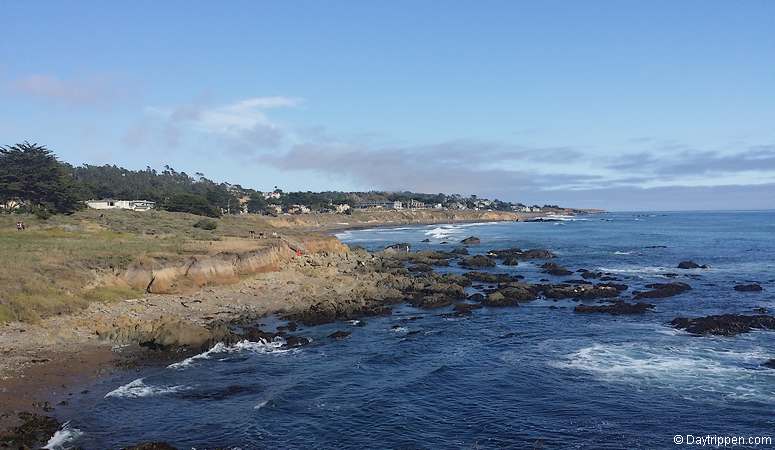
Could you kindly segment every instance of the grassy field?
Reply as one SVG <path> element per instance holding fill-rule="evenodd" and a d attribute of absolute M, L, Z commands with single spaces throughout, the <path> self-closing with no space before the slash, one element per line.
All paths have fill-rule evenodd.
<path fill-rule="evenodd" d="M 271 228 L 259 217 L 233 217 L 217 220 L 217 230 L 207 231 L 193 226 L 201 217 L 187 214 L 158 211 L 145 212 L 117 211 L 100 212 L 91 210 L 67 216 L 55 216 L 45 221 L 29 216 L 2 214 L 0 218 L 0 323 L 17 320 L 35 323 L 42 317 L 76 311 L 94 301 L 109 301 L 134 297 L 142 294 L 116 282 L 116 275 L 121 273 L 133 262 L 143 258 L 175 259 L 195 254 L 244 250 L 246 245 L 256 245 L 243 239 L 251 235 L 249 231 L 270 232 Z M 15 225 L 21 219 L 27 226 L 26 231 L 17 231 Z"/>
<path fill-rule="evenodd" d="M 479 220 L 513 220 L 513 214 L 469 211 L 459 212 L 435 211 L 357 211 L 351 215 L 317 214 L 271 217 L 253 215 L 224 217 L 215 221 L 217 225 L 213 231 L 194 226 L 202 217 L 190 214 L 159 211 L 138 212 L 119 210 L 110 211 L 84 210 L 72 215 L 56 215 L 44 221 L 31 216 L 0 214 L 0 323 L 15 321 L 36 322 L 42 317 L 73 312 L 95 301 L 105 302 L 143 295 L 122 284 L 120 276 L 134 262 L 148 259 L 175 261 L 194 255 L 250 251 L 269 244 L 271 240 L 251 239 L 261 233 L 277 232 L 288 242 L 301 241 L 314 230 L 407 223 L 432 223 Z M 27 231 L 16 231 L 15 223 L 20 220 L 26 223 Z"/>

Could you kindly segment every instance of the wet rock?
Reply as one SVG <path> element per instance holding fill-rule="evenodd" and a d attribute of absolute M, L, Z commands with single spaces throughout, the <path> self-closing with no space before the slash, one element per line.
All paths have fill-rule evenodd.
<path fill-rule="evenodd" d="M 482 255 L 476 255 L 463 259 L 460 263 L 460 265 L 467 268 L 478 268 L 495 267 L 496 263 L 492 258 Z"/>
<path fill-rule="evenodd" d="M 18 417 L 21 423 L 17 426 L 7 431 L 0 431 L 0 448 L 25 449 L 40 448 L 46 444 L 51 436 L 60 429 L 60 423 L 55 419 L 50 417 L 27 412 L 19 413 Z"/>
<path fill-rule="evenodd" d="M 512 281 L 512 277 L 508 274 L 498 273 L 490 273 L 475 271 L 471 271 L 464 274 L 466 278 L 472 281 L 482 282 L 487 283 L 503 283 L 507 282 Z"/>
<path fill-rule="evenodd" d="M 429 265 L 425 264 L 416 264 L 408 268 L 409 272 L 422 273 L 432 272 L 433 268 Z"/>
<path fill-rule="evenodd" d="M 670 322 L 672 326 L 679 329 L 683 329 L 690 333 L 700 335 L 712 335 L 733 336 L 741 333 L 745 333 L 755 330 L 771 330 L 775 329 L 775 317 L 767 315 L 749 315 L 726 314 L 722 315 L 715 315 L 696 318 L 675 318 Z"/>
<path fill-rule="evenodd" d="M 467 245 L 477 245 L 481 243 L 481 241 L 478 237 L 474 236 L 470 236 L 460 241 L 462 244 Z"/>
<path fill-rule="evenodd" d="M 770 369 L 775 369 L 775 359 L 771 359 L 762 364 L 762 366 L 763 366 Z"/>
<path fill-rule="evenodd" d="M 549 251 L 544 249 L 535 249 L 523 250 L 519 248 L 508 248 L 504 249 L 491 250 L 487 253 L 504 261 L 507 259 L 512 260 L 547 259 L 553 258 L 556 256 Z"/>
<path fill-rule="evenodd" d="M 426 238 L 421 241 L 423 243 L 427 243 L 431 242 L 429 238 Z"/>
<path fill-rule="evenodd" d="M 469 255 L 469 252 L 467 248 L 463 247 L 458 247 L 448 252 L 454 255 L 465 255 L 465 256 Z"/>
<path fill-rule="evenodd" d="M 350 336 L 351 332 L 347 331 L 339 330 L 328 335 L 329 338 L 337 340 L 342 340 Z"/>
<path fill-rule="evenodd" d="M 657 283 L 646 285 L 651 291 L 639 292 L 634 293 L 634 299 L 653 298 L 665 298 L 675 296 L 692 289 L 687 283 L 678 282 L 672 282 L 668 283 Z"/>
<path fill-rule="evenodd" d="M 543 272 L 551 275 L 560 276 L 564 276 L 571 275 L 573 272 L 562 266 L 552 262 L 543 264 L 540 268 L 544 269 Z"/>
<path fill-rule="evenodd" d="M 706 269 L 709 267 L 706 265 L 700 265 L 693 261 L 689 260 L 685 261 L 681 261 L 678 265 L 677 268 L 682 269 Z"/>
<path fill-rule="evenodd" d="M 510 283 L 502 287 L 498 291 L 507 299 L 519 302 L 525 302 L 535 300 L 537 297 L 537 291 L 527 284 L 521 283 Z"/>
<path fill-rule="evenodd" d="M 483 294 L 479 293 L 474 293 L 467 297 L 467 299 L 471 301 L 482 302 L 485 298 L 485 296 Z"/>
<path fill-rule="evenodd" d="M 311 342 L 309 339 L 301 336 L 295 336 L 291 335 L 285 338 L 286 343 L 282 346 L 285 348 L 299 347 L 307 345 Z"/>
<path fill-rule="evenodd" d="M 541 291 L 545 297 L 552 299 L 565 299 L 569 298 L 576 299 L 586 299 L 609 298 L 618 297 L 619 291 L 612 287 L 608 286 L 584 284 L 578 285 L 569 285 L 561 284 L 559 285 L 550 285 L 540 286 Z"/>
<path fill-rule="evenodd" d="M 739 284 L 733 287 L 735 291 L 744 292 L 760 292 L 764 289 L 757 283 L 754 283 L 750 284 Z"/>
<path fill-rule="evenodd" d="M 491 307 L 498 307 L 519 306 L 518 300 L 514 299 L 506 298 L 501 292 L 498 291 L 488 294 L 487 298 L 482 302 L 483 305 Z"/>
<path fill-rule="evenodd" d="M 414 297 L 408 300 L 409 303 L 416 307 L 426 309 L 430 309 L 448 306 L 452 304 L 456 301 L 456 298 L 442 293 L 434 293 L 432 294 L 418 294 Z"/>
<path fill-rule="evenodd" d="M 628 289 L 628 285 L 620 283 L 601 283 L 597 286 L 604 287 L 611 287 L 617 290 L 618 291 L 624 291 Z"/>
<path fill-rule="evenodd" d="M 586 270 L 582 270 L 581 273 L 581 277 L 585 279 L 598 279 L 602 277 L 604 273 L 600 272 L 595 272 Z"/>
<path fill-rule="evenodd" d="M 503 258 L 503 264 L 507 266 L 516 266 L 520 263 L 519 262 L 518 258 L 515 256 L 510 256 Z"/>
<path fill-rule="evenodd" d="M 453 311 L 458 315 L 466 315 L 470 314 L 473 310 L 482 308 L 481 304 L 462 303 L 458 303 L 454 305 Z"/>
<path fill-rule="evenodd" d="M 412 246 L 408 243 L 396 243 L 387 246 L 384 248 L 384 252 L 389 254 L 394 253 L 409 252 Z"/>
<path fill-rule="evenodd" d="M 636 303 L 629 303 L 622 301 L 617 301 L 610 304 L 602 305 L 577 305 L 574 310 L 576 313 L 605 313 L 613 315 L 620 315 L 641 314 L 649 310 L 654 308 L 654 305 L 640 302 Z"/>
<path fill-rule="evenodd" d="M 753 309 L 754 312 L 758 314 L 766 314 L 768 313 L 768 309 L 765 307 L 757 307 Z"/>
<path fill-rule="evenodd" d="M 124 448 L 123 450 L 177 450 L 177 448 L 170 445 L 170 444 L 163 442 L 153 442 L 149 443 L 144 443 L 129 447 Z"/>
<path fill-rule="evenodd" d="M 522 259 L 550 259 L 556 257 L 551 251 L 544 249 L 530 249 L 523 252 L 519 257 Z"/>

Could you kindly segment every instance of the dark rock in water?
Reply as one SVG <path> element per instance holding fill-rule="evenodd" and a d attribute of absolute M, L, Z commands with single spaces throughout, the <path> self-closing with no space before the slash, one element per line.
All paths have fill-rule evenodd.
<path fill-rule="evenodd" d="M 442 245 L 445 245 L 449 243 L 447 241 L 443 241 L 439 243 Z"/>
<path fill-rule="evenodd" d="M 469 295 L 467 299 L 471 301 L 481 302 L 482 301 L 486 298 L 485 297 L 483 294 L 479 293 L 475 293 L 473 294 Z"/>
<path fill-rule="evenodd" d="M 460 241 L 462 244 L 467 245 L 477 245 L 481 243 L 481 241 L 478 237 L 474 236 L 470 236 Z"/>
<path fill-rule="evenodd" d="M 651 298 L 666 298 L 678 295 L 692 289 L 688 284 L 680 282 L 672 282 L 668 283 L 657 283 L 646 285 L 646 287 L 652 289 L 649 291 L 634 293 L 634 299 Z"/>
<path fill-rule="evenodd" d="M 576 313 L 605 313 L 613 315 L 618 315 L 641 314 L 654 307 L 654 305 L 640 302 L 636 303 L 627 303 L 623 301 L 617 301 L 610 304 L 604 305 L 577 305 L 574 310 Z"/>
<path fill-rule="evenodd" d="M 600 281 L 618 281 L 618 278 L 608 275 L 606 275 L 599 278 Z"/>
<path fill-rule="evenodd" d="M 603 276 L 603 272 L 594 272 L 585 270 L 581 273 L 581 277 L 585 279 L 598 279 L 602 277 Z"/>
<path fill-rule="evenodd" d="M 340 340 L 344 339 L 350 336 L 351 332 L 347 331 L 339 330 L 328 335 L 328 337 L 333 339 Z"/>
<path fill-rule="evenodd" d="M 618 291 L 624 291 L 628 289 L 628 285 L 619 283 L 600 283 L 602 284 L 598 284 L 598 286 L 603 287 L 611 287 L 617 290 Z"/>
<path fill-rule="evenodd" d="M 768 309 L 764 307 L 757 307 L 753 309 L 753 311 L 759 314 L 766 314 L 768 313 Z"/>
<path fill-rule="evenodd" d="M 287 348 L 294 347 L 298 347 L 306 345 L 310 343 L 310 339 L 300 336 L 287 336 L 285 339 L 286 343 L 282 346 Z"/>
<path fill-rule="evenodd" d="M 682 269 L 706 269 L 709 267 L 706 265 L 700 265 L 696 263 L 693 261 L 688 260 L 686 261 L 682 261 L 678 264 L 677 268 Z"/>
<path fill-rule="evenodd" d="M 433 269 L 430 265 L 426 264 L 416 264 L 411 266 L 407 269 L 411 272 L 415 272 L 426 273 L 431 272 L 434 270 Z"/>
<path fill-rule="evenodd" d="M 508 274 L 500 273 L 489 273 L 477 271 L 471 271 L 464 274 L 467 279 L 474 281 L 488 283 L 503 283 L 507 282 L 512 281 L 512 277 Z"/>
<path fill-rule="evenodd" d="M 50 438 L 60 427 L 60 423 L 55 419 L 50 417 L 27 412 L 19 413 L 18 417 L 21 423 L 16 427 L 6 431 L 0 431 L 0 448 L 25 449 L 30 448 L 40 448 L 46 444 Z"/>
<path fill-rule="evenodd" d="M 491 250 L 487 253 L 499 259 L 514 261 L 532 259 L 547 259 L 554 258 L 554 254 L 547 250 L 543 249 L 532 249 L 524 251 L 518 248 L 508 248 L 504 249 Z"/>
<path fill-rule="evenodd" d="M 389 245 L 385 247 L 384 251 L 387 253 L 397 253 L 402 252 L 407 253 L 410 251 L 411 245 L 408 243 L 397 243 L 395 244 Z"/>
<path fill-rule="evenodd" d="M 734 285 L 734 290 L 741 292 L 759 292 L 763 290 L 763 289 L 760 285 L 756 283 L 751 283 L 753 284 L 739 284 L 735 286 Z"/>
<path fill-rule="evenodd" d="M 548 250 L 544 249 L 530 249 L 523 252 L 520 256 L 521 259 L 550 259 L 556 257 L 553 253 Z"/>
<path fill-rule="evenodd" d="M 643 248 L 650 249 L 659 249 L 668 248 L 667 246 L 663 245 L 654 245 L 650 246 L 647 246 Z"/>
<path fill-rule="evenodd" d="M 516 266 L 519 264 L 518 259 L 517 257 L 513 256 L 508 256 L 503 259 L 503 264 L 509 266 Z"/>
<path fill-rule="evenodd" d="M 292 332 L 297 330 L 298 326 L 298 324 L 294 321 L 289 321 L 286 325 L 277 327 L 278 332 L 290 331 Z"/>
<path fill-rule="evenodd" d="M 722 315 L 715 315 L 696 318 L 675 318 L 670 322 L 673 327 L 680 329 L 684 329 L 690 333 L 700 335 L 712 335 L 733 336 L 741 333 L 745 333 L 755 330 L 771 330 L 775 329 L 775 317 L 767 315 L 751 315 L 726 314 Z"/>
<path fill-rule="evenodd" d="M 663 276 L 667 278 L 675 278 L 679 276 L 679 274 L 670 272 L 672 273 L 666 273 L 661 276 Z"/>
<path fill-rule="evenodd" d="M 771 369 L 775 369 L 775 359 L 771 359 L 766 362 L 761 365 L 763 366 Z"/>
<path fill-rule="evenodd" d="M 593 284 L 591 281 L 582 279 L 570 279 L 568 280 L 564 280 L 563 283 L 566 284 Z"/>
<path fill-rule="evenodd" d="M 537 297 L 537 291 L 527 284 L 521 283 L 511 283 L 506 286 L 501 288 L 497 292 L 501 293 L 506 299 L 513 300 L 520 302 L 525 302 L 535 300 Z"/>
<path fill-rule="evenodd" d="M 420 242 L 425 243 L 429 243 L 430 241 L 430 239 L 428 238 L 424 239 Z"/>
<path fill-rule="evenodd" d="M 465 315 L 470 314 L 473 310 L 482 308 L 482 304 L 459 303 L 454 305 L 453 311 L 458 315 Z"/>
<path fill-rule="evenodd" d="M 490 293 L 487 297 L 482 303 L 483 305 L 493 307 L 519 306 L 518 300 L 511 298 L 506 298 L 501 292 L 497 291 L 496 292 Z"/>
<path fill-rule="evenodd" d="M 164 442 L 152 442 L 150 443 L 144 443 L 129 447 L 124 448 L 123 450 L 177 450 L 177 448 L 170 445 Z"/>
<path fill-rule="evenodd" d="M 548 285 L 539 287 L 544 296 L 551 299 L 568 299 L 566 298 L 579 299 L 613 298 L 619 296 L 619 291 L 612 287 L 608 286 L 584 284 L 576 285 L 569 285 L 562 284 L 558 285 Z"/>
<path fill-rule="evenodd" d="M 495 267 L 496 263 L 492 258 L 482 255 L 476 255 L 466 258 L 464 258 L 459 264 L 464 267 L 469 268 Z"/>
<path fill-rule="evenodd" d="M 469 252 L 467 248 L 463 247 L 458 247 L 450 251 L 451 254 L 458 255 L 469 255 Z"/>
<path fill-rule="evenodd" d="M 544 273 L 547 273 L 551 275 L 560 276 L 564 276 L 571 275 L 573 272 L 562 266 L 555 263 L 546 263 L 541 266 Z"/>

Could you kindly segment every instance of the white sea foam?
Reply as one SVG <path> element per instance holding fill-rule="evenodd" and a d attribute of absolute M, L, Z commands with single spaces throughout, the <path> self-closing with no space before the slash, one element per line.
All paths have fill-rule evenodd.
<path fill-rule="evenodd" d="M 621 382 L 641 385 L 646 384 L 687 391 L 714 392 L 723 397 L 769 401 L 775 400 L 775 392 L 769 387 L 774 375 L 769 371 L 751 370 L 770 357 L 769 352 L 756 348 L 744 351 L 718 350 L 712 348 L 681 345 L 665 346 L 641 343 L 625 343 L 621 344 L 596 344 L 582 348 L 566 356 L 563 360 L 550 363 L 553 367 L 583 371 L 607 382 Z"/>
<path fill-rule="evenodd" d="M 630 255 L 634 252 L 630 251 L 616 251 L 612 253 L 615 255 Z"/>
<path fill-rule="evenodd" d="M 143 380 L 143 378 L 139 378 L 110 392 L 105 395 L 105 398 L 111 397 L 118 398 L 138 398 L 155 396 L 184 391 L 190 389 L 190 387 L 181 385 L 171 386 L 158 386 L 146 385 Z"/>
<path fill-rule="evenodd" d="M 442 225 L 444 226 L 439 226 L 425 232 L 424 234 L 432 237 L 436 239 L 444 239 L 456 234 L 460 234 L 462 231 L 459 226 L 449 225 Z"/>
<path fill-rule="evenodd" d="M 408 332 L 408 329 L 406 327 L 398 326 L 400 327 L 391 328 L 391 331 L 397 333 L 403 333 Z"/>
<path fill-rule="evenodd" d="M 49 450 L 63 450 L 71 448 L 69 444 L 76 440 L 83 435 L 83 432 L 76 428 L 72 428 L 69 421 L 64 423 L 60 429 L 56 431 L 54 435 L 53 435 L 42 449 Z"/>
<path fill-rule="evenodd" d="M 253 409 L 257 410 L 262 408 L 268 404 L 268 400 L 265 400 L 260 402 L 256 405 L 255 405 Z"/>
<path fill-rule="evenodd" d="M 185 359 L 181 361 L 166 366 L 171 369 L 182 369 L 188 367 L 193 363 L 199 360 L 206 360 L 211 358 L 213 354 L 232 353 L 242 351 L 249 351 L 257 353 L 284 353 L 291 350 L 282 348 L 286 341 L 280 337 L 276 337 L 273 341 L 266 341 L 262 340 L 258 342 L 254 342 L 246 340 L 237 343 L 231 346 L 222 343 L 218 343 L 208 350 L 204 352 Z"/>

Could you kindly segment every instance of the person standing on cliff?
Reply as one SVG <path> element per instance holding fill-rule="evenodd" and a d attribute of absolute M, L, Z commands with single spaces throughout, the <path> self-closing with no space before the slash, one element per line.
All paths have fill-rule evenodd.
<path fill-rule="evenodd" d="M 17 221 L 16 225 L 17 231 L 22 231 L 23 229 L 23 223 L 21 221 Z"/>

